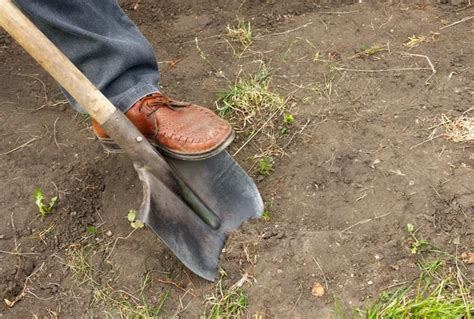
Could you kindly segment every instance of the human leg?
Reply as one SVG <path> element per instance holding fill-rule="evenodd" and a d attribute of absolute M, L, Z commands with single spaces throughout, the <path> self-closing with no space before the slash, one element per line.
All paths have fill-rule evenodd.
<path fill-rule="evenodd" d="M 159 72 L 155 56 L 151 46 L 135 25 L 125 14 L 115 0 L 70 0 L 66 1 L 58 0 L 14 0 L 19 8 L 26 13 L 37 26 L 88 78 L 116 107 L 125 112 L 142 97 L 158 91 Z M 82 110 L 73 98 L 66 94 L 72 106 L 77 110 Z"/>
<path fill-rule="evenodd" d="M 233 133 L 230 125 L 209 110 L 195 104 L 176 101 L 160 94 L 157 85 L 159 74 L 155 57 L 151 46 L 136 27 L 120 8 L 115 0 L 71 0 L 67 1 L 51 0 L 15 0 L 17 4 L 61 51 L 76 65 L 117 108 L 126 113 L 127 116 L 151 142 L 172 156 L 183 159 L 200 159 L 212 156 L 226 147 L 233 140 Z M 103 145 L 115 145 L 97 123 L 93 122 L 94 131 Z M 74 108 L 80 110 L 76 101 L 66 93 Z M 114 152 L 117 149 L 105 147 Z"/>

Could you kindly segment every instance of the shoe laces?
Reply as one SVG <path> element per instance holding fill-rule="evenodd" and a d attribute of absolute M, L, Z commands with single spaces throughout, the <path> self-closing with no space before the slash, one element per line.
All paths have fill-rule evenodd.
<path fill-rule="evenodd" d="M 190 103 L 173 100 L 166 96 L 159 94 L 153 94 L 144 98 L 140 106 L 138 111 L 142 111 L 144 108 L 147 112 L 146 116 L 149 117 L 155 113 L 159 109 L 163 107 L 169 108 L 171 110 L 175 111 L 175 107 L 185 107 L 190 105 Z"/>

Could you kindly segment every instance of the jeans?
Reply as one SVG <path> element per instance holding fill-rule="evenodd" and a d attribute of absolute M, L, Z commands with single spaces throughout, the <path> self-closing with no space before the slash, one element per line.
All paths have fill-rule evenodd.
<path fill-rule="evenodd" d="M 83 73 L 118 109 L 125 112 L 139 99 L 151 93 L 158 92 L 159 71 L 157 63 L 152 47 L 135 25 L 125 14 L 115 0 L 13 0 L 16 4 L 32 21 Z M 64 92 L 70 103 L 77 111 L 85 112 L 76 101 L 68 94 Z"/>

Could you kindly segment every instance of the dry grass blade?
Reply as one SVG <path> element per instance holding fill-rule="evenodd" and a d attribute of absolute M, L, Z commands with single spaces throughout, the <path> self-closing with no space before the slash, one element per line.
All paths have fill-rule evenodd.
<path fill-rule="evenodd" d="M 474 141 L 474 118 L 466 115 L 465 114 L 453 120 L 449 119 L 446 115 L 442 114 L 442 124 L 445 130 L 445 135 L 447 139 L 457 143 L 463 143 L 471 141 Z"/>
<path fill-rule="evenodd" d="M 388 43 L 383 45 L 363 46 L 361 50 L 354 55 L 348 58 L 350 59 L 366 57 L 368 57 L 376 55 L 381 52 L 389 52 L 390 50 L 389 44 Z"/>
<path fill-rule="evenodd" d="M 33 142 L 39 139 L 39 137 L 35 137 L 27 141 L 19 146 L 12 149 L 6 152 L 2 153 L 0 153 L 0 156 L 6 155 L 10 154 L 27 146 Z"/>

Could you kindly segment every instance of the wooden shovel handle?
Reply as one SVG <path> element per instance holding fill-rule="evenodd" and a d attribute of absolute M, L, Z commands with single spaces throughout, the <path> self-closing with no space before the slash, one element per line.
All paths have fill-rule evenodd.
<path fill-rule="evenodd" d="M 69 60 L 10 0 L 0 0 L 0 26 L 4 28 L 38 63 L 70 94 L 74 97 L 100 125 L 107 121 L 116 109 L 108 100 Z"/>

